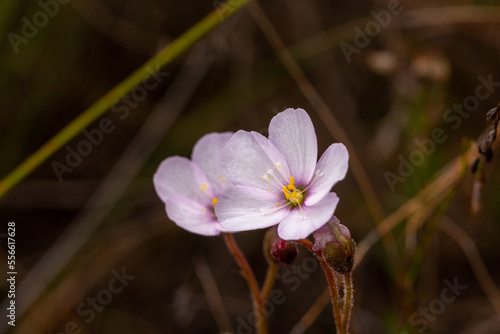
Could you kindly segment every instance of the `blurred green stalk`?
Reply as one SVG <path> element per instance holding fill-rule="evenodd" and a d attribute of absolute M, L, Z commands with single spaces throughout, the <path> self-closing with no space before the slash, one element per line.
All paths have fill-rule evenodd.
<path fill-rule="evenodd" d="M 26 177 L 53 154 L 109 109 L 114 103 L 118 102 L 120 98 L 168 63 L 187 50 L 213 29 L 243 6 L 251 0 L 230 0 L 224 3 L 220 1 L 214 1 L 213 4 L 218 6 L 208 15 L 182 35 L 168 45 L 156 55 L 112 89 L 81 114 L 47 142 L 37 151 L 30 156 L 10 173 L 0 181 L 0 199 L 10 190 Z"/>

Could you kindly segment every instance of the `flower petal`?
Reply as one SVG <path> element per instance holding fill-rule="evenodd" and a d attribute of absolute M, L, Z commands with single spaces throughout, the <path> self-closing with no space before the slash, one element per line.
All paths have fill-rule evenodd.
<path fill-rule="evenodd" d="M 180 195 L 175 195 L 168 198 L 166 202 L 166 209 L 169 219 L 175 222 L 180 227 L 193 233 L 207 236 L 218 235 L 221 231 L 221 227 L 212 211 L 196 201 Z"/>
<path fill-rule="evenodd" d="M 221 195 L 225 187 L 225 178 L 220 167 L 220 154 L 224 146 L 234 133 L 230 132 L 225 132 L 223 133 L 211 133 L 204 136 L 195 144 L 192 154 L 192 161 L 198 165 L 206 175 L 211 183 L 215 198 Z"/>
<path fill-rule="evenodd" d="M 327 223 L 315 231 L 317 232 L 314 234 L 314 238 L 315 242 L 314 245 L 313 250 L 322 250 L 327 242 L 330 242 L 339 243 L 338 241 L 331 231 L 328 223 Z"/>
<path fill-rule="evenodd" d="M 288 167 L 284 158 L 281 154 L 270 142 L 267 138 L 256 132 L 237 131 L 231 138 L 225 146 L 221 154 L 221 167 L 225 175 L 233 185 L 241 185 L 263 189 L 270 189 L 275 196 L 277 192 L 281 191 L 282 186 L 288 185 L 289 177 Z M 265 176 L 271 171 L 276 177 L 270 182 Z"/>
<path fill-rule="evenodd" d="M 317 203 L 330 191 L 334 184 L 343 179 L 347 173 L 349 156 L 348 152 L 345 146 L 341 143 L 331 144 L 321 157 L 316 167 L 316 174 L 307 191 L 304 203 L 307 205 L 313 205 Z"/>
<path fill-rule="evenodd" d="M 339 244 L 341 244 L 333 233 L 330 226 L 338 225 L 340 231 L 343 235 L 347 237 L 351 237 L 350 232 L 346 226 L 340 223 L 337 217 L 333 215 L 331 219 L 325 224 L 317 230 L 314 236 L 315 243 L 313 249 L 316 250 L 322 250 L 327 242 L 333 242 Z"/>
<path fill-rule="evenodd" d="M 285 158 L 290 171 L 290 175 L 294 177 L 297 184 L 306 187 L 314 174 L 317 158 L 317 140 L 313 124 L 308 114 L 302 109 L 293 109 L 289 108 L 275 116 L 271 121 L 269 127 L 269 140 L 272 142 Z"/>
<path fill-rule="evenodd" d="M 241 231 L 258 229 L 268 227 L 277 224 L 289 214 L 290 210 L 288 206 L 282 205 L 282 209 L 276 209 L 277 201 L 276 195 L 264 190 L 237 185 L 227 189 L 219 199 L 215 207 L 215 213 L 221 225 L 229 231 Z"/>
<path fill-rule="evenodd" d="M 205 206 L 211 205 L 213 196 L 208 179 L 199 167 L 188 159 L 183 157 L 174 156 L 166 159 L 161 163 L 153 177 L 153 182 L 157 193 L 164 203 L 169 197 L 175 195 L 183 195 Z"/>
<path fill-rule="evenodd" d="M 302 205 L 301 210 L 297 207 L 293 209 L 290 213 L 278 226 L 278 234 L 282 239 L 289 240 L 295 240 L 305 238 L 310 234 L 325 224 L 332 216 L 339 201 L 339 199 L 334 192 L 328 194 L 318 203 L 312 206 Z"/>

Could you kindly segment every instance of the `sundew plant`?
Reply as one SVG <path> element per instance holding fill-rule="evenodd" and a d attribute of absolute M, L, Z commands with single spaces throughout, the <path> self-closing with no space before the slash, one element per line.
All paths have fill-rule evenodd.
<path fill-rule="evenodd" d="M 347 228 L 343 226 L 333 214 L 339 200 L 336 194 L 329 191 L 336 182 L 344 178 L 347 171 L 348 152 L 343 144 L 332 144 L 317 162 L 317 145 L 315 131 L 308 114 L 303 109 L 288 109 L 272 118 L 269 128 L 269 140 L 257 132 L 215 133 L 209 134 L 200 139 L 193 150 L 192 161 L 179 157 L 170 157 L 162 162 L 154 176 L 155 189 L 166 206 L 167 216 L 179 226 L 189 231 L 208 236 L 223 233 L 228 249 L 238 263 L 251 291 L 257 332 L 267 333 L 267 306 L 276 276 L 276 265 L 280 263 L 291 265 L 298 253 L 296 243 L 302 244 L 310 249 L 321 262 L 329 285 L 337 331 L 347 334 L 352 303 L 352 272 L 354 264 L 355 245 Z M 268 261 L 268 270 L 265 284 L 260 287 L 250 266 L 231 233 L 269 227 L 278 224 L 277 229 L 270 227 L 264 240 L 263 249 Z M 341 313 L 335 272 L 345 275 L 345 311 Z M 313 248 L 307 237 L 320 229 Z"/>
<path fill-rule="evenodd" d="M 500 234 L 500 184 L 497 134 L 500 117 L 500 8 L 495 1 L 360 1 L 352 2 L 256 0 L 203 1 L 25 0 L 0 4 L 2 111 L 0 115 L 0 232 L 2 284 L 0 333 L 16 334 L 151 333 L 353 333 L 497 333 L 500 326 L 499 253 L 495 238 Z"/>

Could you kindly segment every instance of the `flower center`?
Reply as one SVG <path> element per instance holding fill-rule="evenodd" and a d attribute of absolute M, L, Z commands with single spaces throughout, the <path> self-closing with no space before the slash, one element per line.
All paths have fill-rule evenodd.
<path fill-rule="evenodd" d="M 279 173 L 275 173 L 272 168 L 267 171 L 265 175 L 261 176 L 262 179 L 270 183 L 271 187 L 264 188 L 269 191 L 274 191 L 278 190 L 280 193 L 275 193 L 279 200 L 276 204 L 273 209 L 262 208 L 263 214 L 277 210 L 278 210 L 286 206 L 296 207 L 298 206 L 302 211 L 301 204 L 303 203 L 306 189 L 299 189 L 295 184 L 295 180 L 291 175 L 288 184 L 287 183 L 285 178 Z M 282 166 L 278 161 L 274 167 L 276 170 Z M 282 203 L 283 196 L 286 201 L 285 203 Z"/>
<path fill-rule="evenodd" d="M 199 189 L 201 190 L 201 195 L 207 199 L 209 202 L 211 198 L 212 208 L 212 210 L 213 212 L 218 201 L 218 198 L 216 197 L 211 197 L 213 196 L 212 192 L 209 188 L 209 185 L 206 183 L 202 183 Z M 223 181 L 226 179 L 222 180 L 223 178 L 219 178 L 221 179 L 221 181 Z"/>
<path fill-rule="evenodd" d="M 291 175 L 290 177 L 290 181 L 288 185 L 287 186 L 283 186 L 282 189 L 286 199 L 287 200 L 294 206 L 300 205 L 303 201 L 304 199 L 304 195 L 303 191 L 299 190 L 294 184 L 295 183 L 294 179 Z"/>

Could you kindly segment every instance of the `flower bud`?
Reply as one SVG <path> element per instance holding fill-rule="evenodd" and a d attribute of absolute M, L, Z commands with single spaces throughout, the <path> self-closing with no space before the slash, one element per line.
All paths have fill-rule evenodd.
<path fill-rule="evenodd" d="M 277 231 L 277 227 L 271 227 L 267 232 L 264 238 L 263 249 L 264 247 L 264 254 L 268 261 L 274 261 L 283 264 L 288 265 L 292 264 L 294 260 L 298 254 L 298 249 L 295 242 L 291 241 L 284 240 L 279 237 Z"/>
<path fill-rule="evenodd" d="M 325 260 L 332 269 L 341 274 L 345 274 L 351 272 L 354 266 L 354 258 L 356 246 L 354 240 L 351 238 L 350 233 L 346 226 L 340 224 L 339 220 L 334 215 L 333 221 L 326 224 L 315 232 L 315 241 L 314 250 L 322 250 L 322 255 Z"/>
<path fill-rule="evenodd" d="M 351 239 L 347 246 L 343 246 L 339 244 L 332 242 L 328 242 L 326 243 L 322 253 L 323 257 L 330 267 L 340 274 L 345 274 L 351 272 L 354 266 L 355 242 Z"/>
<path fill-rule="evenodd" d="M 293 263 L 298 254 L 298 249 L 295 242 L 280 239 L 275 241 L 271 249 L 271 254 L 276 261 L 280 263 L 285 265 L 289 265 Z"/>

